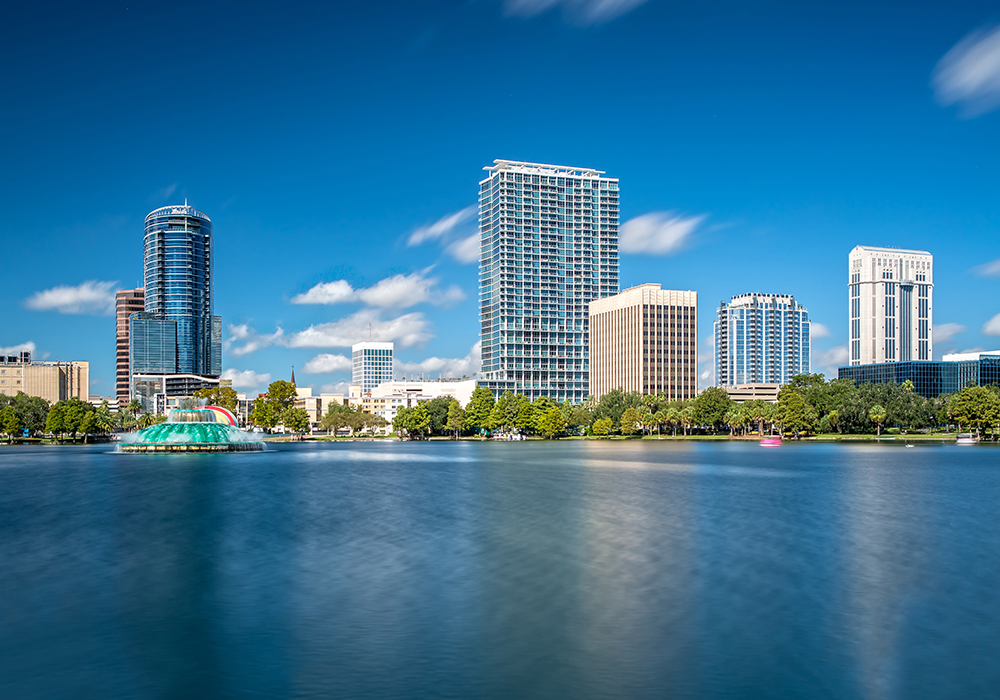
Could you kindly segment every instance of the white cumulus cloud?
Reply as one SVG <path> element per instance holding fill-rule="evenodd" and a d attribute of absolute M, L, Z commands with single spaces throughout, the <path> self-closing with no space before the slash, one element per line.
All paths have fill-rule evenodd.
<path fill-rule="evenodd" d="M 324 374 L 352 370 L 352 359 L 343 355 L 326 353 L 321 353 L 307 362 L 304 368 L 304 372 L 308 374 Z"/>
<path fill-rule="evenodd" d="M 479 261 L 481 252 L 481 240 L 479 232 L 456 241 L 450 244 L 446 250 L 446 252 L 459 262 L 468 264 Z"/>
<path fill-rule="evenodd" d="M 402 347 L 408 347 L 423 344 L 432 337 L 429 331 L 429 323 L 423 314 L 418 312 L 405 314 L 396 318 L 385 320 L 381 319 L 378 311 L 364 309 L 352 315 L 332 322 L 313 325 L 302 331 L 293 334 L 288 341 L 289 347 L 349 347 L 355 343 L 370 339 L 377 341 L 394 341 Z"/>
<path fill-rule="evenodd" d="M 439 278 L 427 276 L 426 270 L 407 275 L 399 274 L 382 280 L 370 287 L 355 289 L 345 280 L 338 280 L 331 282 L 318 284 L 304 293 L 294 296 L 291 301 L 296 304 L 318 304 L 329 305 L 341 303 L 361 302 L 373 307 L 402 309 L 423 303 L 446 306 L 465 299 L 465 293 L 458 287 L 454 285 L 445 290 L 438 289 Z"/>
<path fill-rule="evenodd" d="M 933 341 L 936 344 L 941 344 L 949 342 L 952 338 L 966 330 L 965 326 L 955 323 L 942 323 L 940 324 L 935 324 L 932 329 Z"/>
<path fill-rule="evenodd" d="M 420 362 L 396 362 L 395 373 L 399 376 L 414 377 L 412 376 L 456 378 L 464 376 L 469 376 L 480 371 L 482 362 L 481 342 L 476 342 L 465 357 L 459 358 L 444 358 L 432 357 Z"/>
<path fill-rule="evenodd" d="M 115 311 L 115 287 L 118 282 L 98 281 L 87 281 L 77 286 L 67 286 L 63 285 L 37 292 L 25 302 L 27 307 L 34 310 L 53 310 L 63 314 L 112 315 Z"/>
<path fill-rule="evenodd" d="M 22 352 L 29 352 L 33 354 L 35 353 L 36 347 L 35 343 L 30 341 L 16 345 L 0 347 L 0 356 L 16 356 Z"/>
<path fill-rule="evenodd" d="M 463 209 L 447 215 L 430 225 L 418 228 L 409 237 L 407 245 L 414 246 L 429 241 L 449 238 L 453 232 L 477 214 L 479 205 L 471 205 Z"/>
<path fill-rule="evenodd" d="M 813 350 L 811 354 L 811 371 L 822 373 L 829 379 L 835 379 L 838 375 L 838 368 L 847 365 L 849 359 L 848 344 L 843 344 L 824 351 Z"/>
<path fill-rule="evenodd" d="M 656 255 L 672 255 L 683 249 L 706 216 L 702 215 L 686 217 L 672 211 L 654 212 L 638 216 L 621 225 L 619 245 L 623 253 L 642 253 Z"/>
<path fill-rule="evenodd" d="M 322 385 L 319 391 L 323 394 L 329 394 L 346 396 L 349 392 L 350 383 L 345 381 L 331 383 Z"/>
<path fill-rule="evenodd" d="M 1000 105 L 1000 26 L 978 29 L 966 36 L 941 59 L 934 70 L 932 81 L 938 101 L 944 105 L 960 104 L 967 116 L 975 116 L 992 110 Z"/>
<path fill-rule="evenodd" d="M 252 370 L 227 369 L 223 371 L 221 378 L 233 381 L 231 386 L 235 389 L 255 390 L 259 388 L 266 387 L 271 381 L 271 373 L 258 373 Z"/>
<path fill-rule="evenodd" d="M 230 324 L 229 333 L 223 344 L 224 350 L 235 357 L 240 357 L 275 344 L 284 345 L 284 330 L 279 327 L 272 334 L 259 334 L 246 324 L 236 325 Z M 243 345 L 235 345 L 240 341 Z"/>
<path fill-rule="evenodd" d="M 556 7 L 560 7 L 568 18 L 575 23 L 586 25 L 596 25 L 610 21 L 626 13 L 643 4 L 647 0 L 504 0 L 504 11 L 508 16 L 529 17 L 536 16 Z"/>
<path fill-rule="evenodd" d="M 984 335 L 991 336 L 1000 336 L 1000 314 L 997 314 L 984 324 L 981 331 Z"/>
<path fill-rule="evenodd" d="M 810 337 L 814 339 L 830 337 L 831 333 L 828 327 L 824 324 L 813 321 L 810 324 Z"/>

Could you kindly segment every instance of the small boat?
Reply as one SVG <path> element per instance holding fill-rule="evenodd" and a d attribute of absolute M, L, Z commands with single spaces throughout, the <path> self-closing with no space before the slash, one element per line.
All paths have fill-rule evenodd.
<path fill-rule="evenodd" d="M 770 437 L 765 437 L 760 440 L 759 444 L 764 447 L 770 447 L 779 446 L 783 443 L 781 437 L 775 436 Z"/>
<path fill-rule="evenodd" d="M 957 436 L 956 443 L 959 445 L 972 445 L 978 443 L 978 438 L 974 434 L 970 433 L 960 434 Z"/>

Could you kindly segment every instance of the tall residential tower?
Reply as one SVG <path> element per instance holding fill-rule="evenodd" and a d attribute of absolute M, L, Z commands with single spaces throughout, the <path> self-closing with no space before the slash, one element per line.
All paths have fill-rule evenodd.
<path fill-rule="evenodd" d="M 788 384 L 795 375 L 810 372 L 810 323 L 807 310 L 793 296 L 753 293 L 733 296 L 731 302 L 721 302 L 714 327 L 716 382 L 717 386 L 731 386 L 759 383 Z"/>
<path fill-rule="evenodd" d="M 129 321 L 131 314 L 144 311 L 144 288 L 116 291 L 116 396 L 119 408 L 124 409 L 130 398 L 130 364 Z"/>
<path fill-rule="evenodd" d="M 933 256 L 925 251 L 865 246 L 856 246 L 849 255 L 849 303 L 850 337 L 849 362 L 851 366 L 885 362 L 930 361 L 933 355 Z"/>
<path fill-rule="evenodd" d="M 589 392 L 589 302 L 618 293 L 619 180 L 605 177 L 603 171 L 497 159 L 480 185 L 480 306 L 483 383 L 497 394 L 508 389 L 533 399 L 544 395 L 556 400 L 582 401 Z"/>

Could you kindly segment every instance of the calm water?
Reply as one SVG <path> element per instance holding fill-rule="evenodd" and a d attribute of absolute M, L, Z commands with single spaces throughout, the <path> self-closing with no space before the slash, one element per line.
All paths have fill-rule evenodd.
<path fill-rule="evenodd" d="M 150 456 L 109 454 L 106 447 L 0 449 L 0 698 L 1000 698 L 1000 448 L 943 446 L 787 445 L 773 450 L 745 444 L 563 443 L 548 444 L 359 443 L 282 446 L 263 454 Z"/>

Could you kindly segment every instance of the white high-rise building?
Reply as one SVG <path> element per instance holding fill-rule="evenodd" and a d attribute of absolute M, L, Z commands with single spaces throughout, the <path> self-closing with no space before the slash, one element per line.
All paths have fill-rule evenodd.
<path fill-rule="evenodd" d="M 598 170 L 513 161 L 497 160 L 480 183 L 480 304 L 482 355 L 482 383 L 498 394 L 509 389 L 533 399 L 543 394 L 555 400 L 583 401 L 589 391 L 589 339 L 588 302 L 618 293 L 619 182 Z"/>
<path fill-rule="evenodd" d="M 933 302 L 933 256 L 925 251 L 865 246 L 856 246 L 849 255 L 849 304 L 850 336 L 849 365 L 918 360 L 931 360 L 933 355 Z"/>
<path fill-rule="evenodd" d="M 394 343 L 366 341 L 352 345 L 352 385 L 361 387 L 363 392 L 367 393 L 383 382 L 390 382 L 393 378 L 393 363 Z"/>
<path fill-rule="evenodd" d="M 720 303 L 714 327 L 716 379 L 717 386 L 730 386 L 765 383 L 789 384 L 793 376 L 810 372 L 810 323 L 807 309 L 789 295 L 750 293 L 732 297 L 731 301 Z"/>

